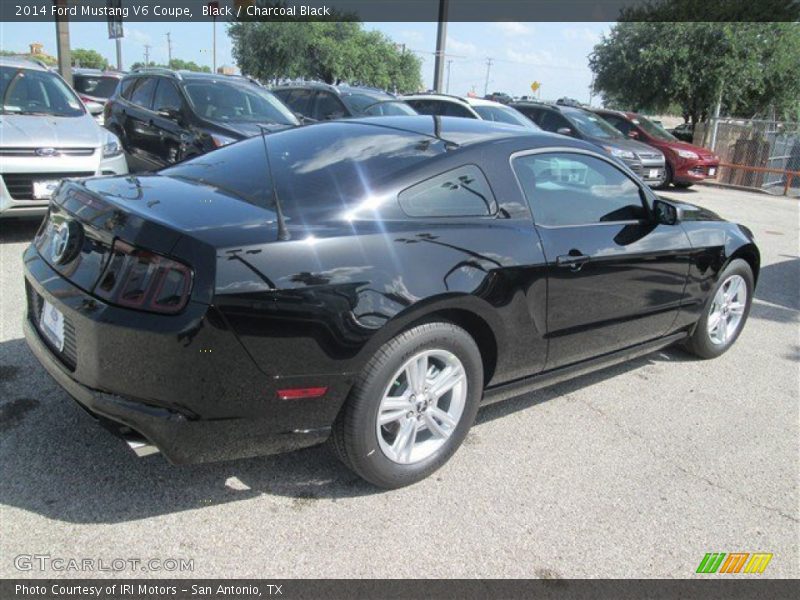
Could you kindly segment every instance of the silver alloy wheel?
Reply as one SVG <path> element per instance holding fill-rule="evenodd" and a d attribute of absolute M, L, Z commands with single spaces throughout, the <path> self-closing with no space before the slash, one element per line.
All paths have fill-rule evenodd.
<path fill-rule="evenodd" d="M 712 343 L 716 345 L 723 345 L 735 335 L 742 321 L 747 300 L 747 286 L 745 280 L 739 275 L 731 275 L 719 288 L 713 300 L 707 322 L 707 332 Z"/>
<path fill-rule="evenodd" d="M 467 379 L 464 367 L 459 358 L 447 350 L 435 349 L 420 352 L 411 357 L 394 375 L 385 389 L 378 410 L 376 424 L 377 436 L 381 450 L 388 459 L 401 464 L 413 464 L 428 458 L 443 446 L 457 427 L 465 408 L 467 396 Z"/>

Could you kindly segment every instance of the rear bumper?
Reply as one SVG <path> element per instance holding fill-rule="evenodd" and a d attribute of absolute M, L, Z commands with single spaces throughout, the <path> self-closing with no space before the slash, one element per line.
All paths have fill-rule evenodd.
<path fill-rule="evenodd" d="M 71 397 L 94 417 L 107 420 L 121 437 L 125 426 L 136 432 L 157 448 L 173 464 L 187 464 L 207 462 L 251 456 L 280 453 L 311 446 L 325 441 L 330 433 L 330 427 L 298 432 L 286 432 L 278 434 L 265 434 L 259 422 L 243 419 L 232 419 L 219 421 L 191 420 L 179 412 L 131 401 L 119 396 L 90 389 L 74 379 L 54 357 L 31 321 L 27 318 L 24 326 L 26 341 L 35 356 L 53 378 Z"/>
<path fill-rule="evenodd" d="M 37 316 L 30 302 L 24 325 L 28 346 L 48 372 L 88 413 L 112 425 L 119 432 L 129 427 L 159 449 L 167 459 L 176 464 L 196 463 L 278 453 L 315 445 L 325 440 L 350 385 L 346 376 L 314 377 L 314 383 L 328 385 L 328 394 L 322 398 L 306 400 L 278 400 L 277 388 L 310 385 L 307 377 L 276 378 L 264 375 L 254 364 L 232 332 L 209 316 L 213 309 L 197 310 L 203 314 L 172 317 L 146 315 L 101 303 L 60 277 L 31 248 L 25 253 L 25 274 L 29 296 L 36 293 L 62 311 L 69 326 L 74 357 L 57 352 L 39 333 Z"/>

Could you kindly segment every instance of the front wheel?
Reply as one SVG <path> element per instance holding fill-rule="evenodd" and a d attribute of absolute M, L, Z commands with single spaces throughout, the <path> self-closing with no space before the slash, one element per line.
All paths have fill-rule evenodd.
<path fill-rule="evenodd" d="M 387 489 L 403 487 L 424 479 L 447 462 L 461 444 L 475 418 L 482 394 L 483 374 L 481 355 L 472 337 L 463 329 L 451 323 L 433 322 L 414 327 L 384 344 L 363 370 L 334 426 L 332 442 L 337 455 L 350 468 L 367 481 Z"/>
<path fill-rule="evenodd" d="M 673 176 L 673 172 L 671 167 L 669 163 L 665 163 L 665 173 L 664 180 L 659 184 L 655 186 L 655 189 L 663 190 L 668 188 L 672 182 Z"/>
<path fill-rule="evenodd" d="M 720 276 L 701 318 L 698 322 L 692 335 L 686 343 L 687 350 L 702 358 L 714 358 L 721 355 L 731 347 L 740 334 L 749 315 L 754 287 L 754 277 L 750 265 L 742 259 L 735 259 L 729 263 Z"/>

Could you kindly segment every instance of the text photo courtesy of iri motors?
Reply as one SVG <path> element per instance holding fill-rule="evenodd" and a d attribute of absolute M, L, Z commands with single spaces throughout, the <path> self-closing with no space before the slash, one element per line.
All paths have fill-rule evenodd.
<path fill-rule="evenodd" d="M 4 598 L 254 598 L 268 596 L 364 598 L 534 597 L 539 594 L 579 597 L 789 597 L 800 570 L 800 77 L 800 5 L 795 2 L 600 1 L 576 8 L 549 2 L 448 0 L 264 1 L 31 0 L 0 4 L 0 596 Z"/>

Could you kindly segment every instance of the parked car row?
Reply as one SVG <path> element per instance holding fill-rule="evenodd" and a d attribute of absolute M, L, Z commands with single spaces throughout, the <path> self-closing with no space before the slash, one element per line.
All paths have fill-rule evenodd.
<path fill-rule="evenodd" d="M 385 117 L 417 115 L 448 116 L 498 122 L 536 130 L 542 130 L 591 142 L 626 165 L 652 188 L 675 184 L 684 188 L 707 177 L 715 177 L 719 161 L 710 151 L 680 142 L 660 126 L 639 115 L 598 109 L 593 110 L 567 102 L 548 104 L 532 101 L 513 101 L 506 95 L 494 94 L 499 101 L 432 93 L 397 96 L 369 87 L 334 86 L 321 83 L 293 83 L 267 89 L 248 77 L 149 68 L 128 73 L 73 69 L 73 90 L 55 73 L 31 61 L 3 58 L 3 126 L 0 201 L 0 215 L 43 214 L 52 191 L 62 178 L 156 170 L 252 136 L 321 121 L 363 117 Z M 85 124 L 93 113 L 105 130 Z M 57 94 L 44 89 L 52 85 Z M 95 140 L 91 149 L 87 138 Z"/>
<path fill-rule="evenodd" d="M 3 56 L 0 60 L 0 96 L 2 103 L 0 110 L 0 217 L 41 215 L 46 211 L 52 193 L 64 178 L 124 174 L 129 171 L 119 138 L 98 124 L 81 99 L 58 74 L 35 62 Z"/>

